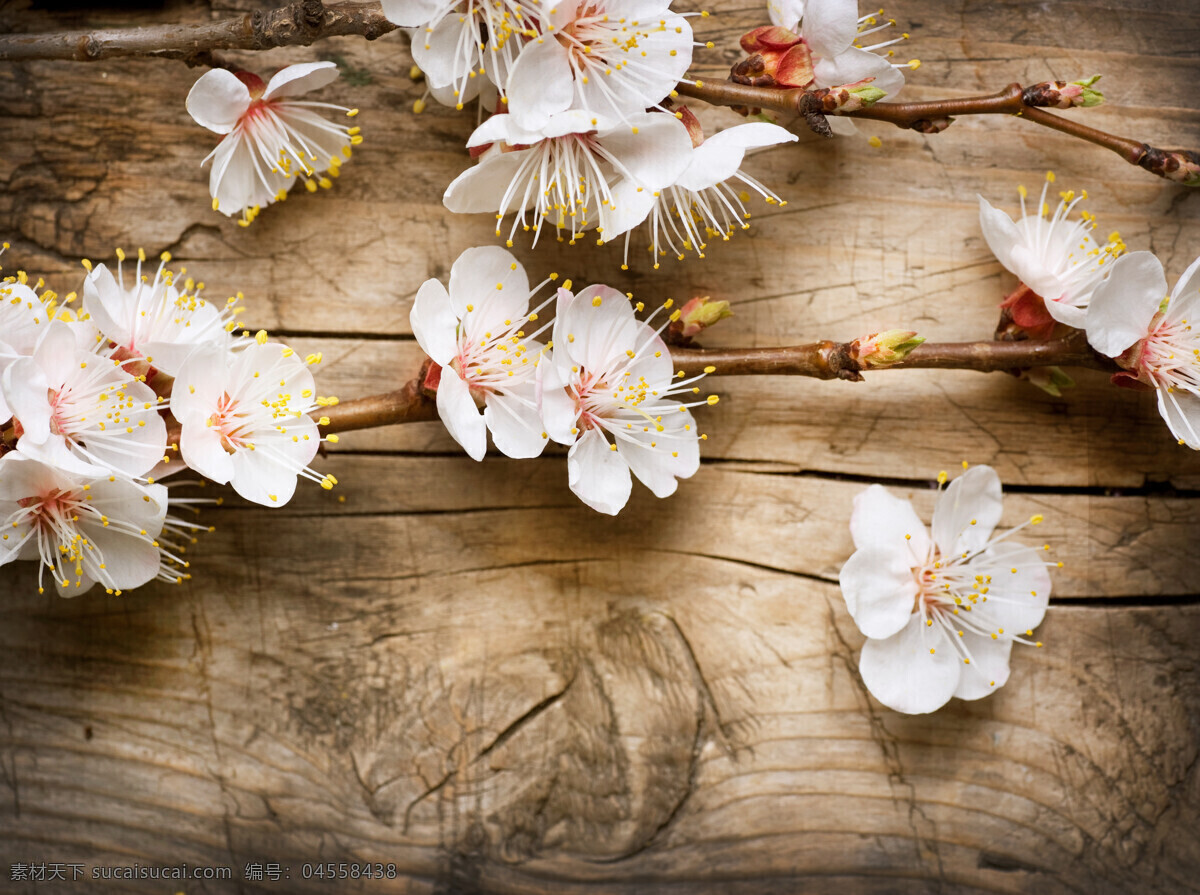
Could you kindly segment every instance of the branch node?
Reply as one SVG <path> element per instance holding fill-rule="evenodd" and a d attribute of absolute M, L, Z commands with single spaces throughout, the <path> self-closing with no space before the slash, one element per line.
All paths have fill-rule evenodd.
<path fill-rule="evenodd" d="M 1164 150 L 1143 143 L 1141 155 L 1134 161 L 1142 168 L 1165 179 L 1188 186 L 1200 186 L 1200 153 L 1182 149 Z"/>

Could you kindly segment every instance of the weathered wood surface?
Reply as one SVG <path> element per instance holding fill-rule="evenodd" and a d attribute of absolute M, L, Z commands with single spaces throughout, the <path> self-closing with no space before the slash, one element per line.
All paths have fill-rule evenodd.
<path fill-rule="evenodd" d="M 880 373 L 859 384 L 762 378 L 716 381 L 701 472 L 665 502 L 640 491 L 615 521 L 583 509 L 568 491 L 561 451 L 530 462 L 467 460 L 434 422 L 346 435 L 323 465 L 342 482 L 334 494 L 303 488 L 290 506 L 271 513 L 232 500 L 205 515 L 218 529 L 196 546 L 193 582 L 69 601 L 35 595 L 32 569 L 0 569 L 0 889 L 56 891 L 7 881 L 13 861 L 231 865 L 235 883 L 178 883 L 182 891 L 388 891 L 412 893 L 1175 892 L 1200 889 L 1200 689 L 1194 644 L 1200 635 L 1200 461 L 1171 440 L 1147 396 L 1111 389 L 1102 376 L 1080 373 L 1079 387 L 1056 399 L 1006 376 L 919 371 Z M 360 108 L 366 140 L 330 194 L 295 196 L 244 231 L 209 210 L 201 161 L 213 141 L 186 116 L 182 99 L 197 74 L 174 62 L 36 63 L 1 68 L 0 235 L 14 244 L 4 260 L 43 275 L 61 293 L 78 287 L 78 257 L 109 258 L 114 246 L 169 249 L 216 293 L 246 292 L 250 323 L 284 334 L 300 351 L 322 350 L 321 389 L 348 398 L 409 379 L 420 356 L 406 324 L 412 296 L 426 276 L 444 275 L 462 247 L 492 243 L 491 221 L 445 213 L 439 195 L 460 168 L 469 119 L 435 108 L 414 119 L 405 42 L 398 36 L 232 58 L 266 71 L 287 61 L 335 57 L 346 75 L 328 97 Z M 933 138 L 867 126 L 884 144 L 812 138 L 752 160 L 752 170 L 789 200 L 702 260 L 619 273 L 615 247 L 517 247 L 530 272 L 612 283 L 649 301 L 703 294 L 734 300 L 737 315 L 710 334 L 710 344 L 778 345 L 910 324 L 934 340 L 986 338 L 1011 279 L 991 258 L 977 230 L 976 193 L 1012 208 L 1017 182 L 1034 188 L 1051 168 L 1064 188 L 1087 187 L 1102 227 L 1160 255 L 1173 279 L 1200 251 L 1200 199 L 1103 153 L 1016 120 L 963 120 Z M 845 523 L 862 482 L 883 478 L 929 513 L 928 478 L 963 459 L 995 465 L 1009 489 L 1005 525 L 1044 513 L 1038 534 L 1062 562 L 1039 650 L 1017 648 L 1010 683 L 989 699 L 910 719 L 879 708 L 854 673 L 860 640 L 834 582 L 851 546 Z M 920 99 L 1101 72 L 1109 105 L 1075 116 L 1158 145 L 1200 147 L 1195 6 L 1189 2 L 973 4 L 913 0 L 889 10 L 915 38 L 899 51 L 924 60 L 906 92 Z M 0 29 L 198 20 L 245 3 L 173 3 L 156 12 L 53 15 L 11 5 L 0 10 Z M 721 49 L 700 54 L 697 71 L 716 77 L 759 7 L 719 5 L 702 26 Z M 393 861 L 399 877 L 371 885 L 300 880 L 303 861 Z M 242 881 L 248 861 L 289 865 L 288 884 Z M 128 882 L 103 891 L 164 892 L 163 884 Z"/>

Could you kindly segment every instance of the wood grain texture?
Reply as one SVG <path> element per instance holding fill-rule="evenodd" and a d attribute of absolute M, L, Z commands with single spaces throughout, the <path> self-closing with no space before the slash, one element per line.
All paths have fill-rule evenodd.
<path fill-rule="evenodd" d="M 1060 399 L 1003 374 L 897 370 L 852 383 L 761 378 L 713 379 L 702 470 L 664 502 L 639 489 L 617 520 L 591 513 L 569 493 L 561 450 L 534 461 L 468 460 L 435 422 L 346 434 L 317 465 L 339 478 L 335 493 L 302 487 L 288 507 L 269 513 L 232 497 L 203 516 L 217 528 L 195 546 L 192 582 L 69 601 L 37 596 L 31 568 L 0 568 L 0 890 L 57 891 L 7 880 L 13 861 L 230 865 L 234 882 L 181 882 L 184 892 L 611 893 L 1170 893 L 1200 890 L 1200 685 L 1193 645 L 1200 634 L 1200 460 L 1173 443 L 1150 400 L 1085 371 Z M 78 258 L 109 259 L 115 246 L 168 250 L 216 295 L 246 292 L 249 325 L 280 333 L 300 352 L 323 351 L 319 391 L 347 398 L 400 386 L 421 360 L 407 324 L 412 297 L 425 278 L 445 275 L 463 247 L 495 243 L 490 220 L 446 213 L 440 194 L 465 164 L 461 147 L 474 119 L 435 107 L 415 118 L 406 43 L 396 35 L 229 58 L 265 73 L 287 62 L 332 58 L 344 75 L 322 98 L 359 107 L 366 140 L 329 193 L 297 194 L 243 230 L 209 209 L 203 160 L 213 140 L 187 117 L 182 100 L 198 73 L 174 62 L 34 63 L 0 68 L 0 112 L 7 130 L 0 162 L 0 236 L 14 244 L 4 262 L 44 276 L 60 293 L 79 288 Z M 706 335 L 710 345 L 765 346 L 910 326 L 939 341 L 986 338 L 1012 279 L 991 257 L 977 227 L 977 194 L 1012 210 L 1018 182 L 1035 189 L 1052 168 L 1061 188 L 1088 188 L 1101 228 L 1160 255 L 1172 281 L 1200 251 L 1200 199 L 1097 150 L 1015 120 L 981 118 L 929 137 L 866 125 L 860 138 L 827 142 L 802 132 L 798 144 L 754 157 L 749 169 L 788 200 L 700 260 L 619 271 L 619 246 L 516 246 L 530 273 L 609 283 L 647 301 L 705 295 L 732 300 L 737 315 Z M 1007 487 L 1004 525 L 1046 516 L 1030 534 L 1060 561 L 1040 649 L 1017 648 L 1010 682 L 990 698 L 910 719 L 880 708 L 856 676 L 859 636 L 837 589 L 853 495 L 881 478 L 928 518 L 935 474 L 964 460 L 995 465 Z M 914 37 L 900 52 L 924 60 L 904 92 L 916 100 L 988 92 L 1008 83 L 1103 74 L 1107 105 L 1069 115 L 1162 146 L 1200 147 L 1197 55 L 1200 28 L 1190 2 L 907 3 L 889 10 Z M 50 13 L 14 3 L 0 9 L 0 30 L 202 20 L 254 8 L 247 0 L 187 0 L 151 10 Z M 697 54 L 700 77 L 720 77 L 760 6 L 718 4 L 698 28 L 718 49 Z M 301 879 L 301 864 L 327 860 L 394 862 L 396 880 L 333 883 Z M 242 880 L 248 861 L 289 866 L 286 885 Z M 149 881 L 92 885 L 87 891 L 166 892 Z M 738 120 L 719 110 L 701 114 L 711 128 Z"/>

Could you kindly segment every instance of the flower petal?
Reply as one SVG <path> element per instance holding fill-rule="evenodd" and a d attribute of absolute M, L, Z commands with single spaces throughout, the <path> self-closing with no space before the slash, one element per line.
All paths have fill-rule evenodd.
<path fill-rule="evenodd" d="M 1157 388 L 1159 412 L 1177 439 L 1194 450 L 1200 450 L 1200 397 L 1191 392 L 1180 389 L 1169 391 L 1165 388 Z"/>
<path fill-rule="evenodd" d="M 857 0 L 809 0 L 804 4 L 801 34 L 816 55 L 831 58 L 849 49 L 857 32 L 858 21 Z"/>
<path fill-rule="evenodd" d="M 951 557 L 983 549 L 1002 516 L 1002 487 L 998 476 L 991 466 L 980 465 L 971 468 L 957 478 L 940 494 L 934 510 L 931 525 L 933 538 L 943 557 Z"/>
<path fill-rule="evenodd" d="M 980 205 L 980 226 L 989 248 L 998 261 L 1009 271 L 1015 273 L 1013 259 L 1013 250 L 1021 241 L 1020 232 L 1008 214 L 994 207 L 983 196 L 978 196 Z"/>
<path fill-rule="evenodd" d="M 868 639 L 863 646 L 858 669 L 867 688 L 882 704 L 899 712 L 917 714 L 932 712 L 944 705 L 957 689 L 964 664 L 939 627 L 926 627 L 919 614 L 913 614 L 908 622 L 898 633 L 884 640 Z"/>
<path fill-rule="evenodd" d="M 440 365 L 447 366 L 457 353 L 457 336 L 458 320 L 451 305 L 450 297 L 445 287 L 438 279 L 429 279 L 419 288 L 410 313 L 410 325 L 417 342 L 429 357 Z"/>
<path fill-rule="evenodd" d="M 1093 348 L 1110 357 L 1116 357 L 1147 334 L 1149 325 L 1167 292 L 1166 278 L 1161 263 L 1151 252 L 1141 251 L 1121 256 L 1113 263 L 1108 278 L 1097 287 L 1091 297 L 1086 317 L 1087 338 Z"/>
<path fill-rule="evenodd" d="M 531 381 L 506 393 L 492 393 L 486 400 L 483 416 L 496 448 L 504 455 L 514 458 L 532 458 L 541 455 L 548 440 L 535 400 L 535 385 Z"/>
<path fill-rule="evenodd" d="M 180 453 L 188 467 L 208 479 L 219 484 L 228 483 L 234 474 L 233 461 L 222 445 L 220 431 L 203 425 L 198 426 L 183 424 L 179 440 Z"/>
<path fill-rule="evenodd" d="M 984 620 L 994 627 L 996 635 L 1021 635 L 1039 625 L 1043 619 L 1048 605 L 1052 583 L 1042 555 L 1036 549 L 1009 540 L 989 546 L 971 565 L 971 569 L 990 577 L 985 602 L 977 602 L 971 614 L 981 624 Z"/>
<path fill-rule="evenodd" d="M 585 504 L 602 513 L 615 516 L 626 505 L 631 492 L 632 482 L 629 467 L 617 452 L 612 450 L 608 442 L 598 429 L 592 428 L 585 432 L 571 448 L 568 454 L 568 478 L 570 488 Z"/>
<path fill-rule="evenodd" d="M 901 72 L 883 58 L 867 51 L 852 47 L 832 58 L 820 58 L 814 66 L 815 84 L 820 87 L 835 87 L 853 85 L 869 79 L 870 86 L 881 89 L 891 101 L 899 94 L 904 85 L 904 78 Z"/>
<path fill-rule="evenodd" d="M 213 69 L 201 76 L 192 87 L 186 100 L 187 111 L 199 125 L 220 134 L 228 134 L 247 111 L 252 100 L 247 86 L 231 72 L 224 69 Z"/>
<path fill-rule="evenodd" d="M 651 190 L 662 189 L 674 183 L 690 162 L 692 155 L 692 144 L 686 126 L 672 115 L 648 113 L 631 117 L 629 126 L 620 125 L 615 130 L 596 138 L 599 144 L 616 158 L 623 170 L 640 185 Z"/>
<path fill-rule="evenodd" d="M 470 213 L 495 212 L 499 210 L 512 181 L 533 151 L 527 149 L 513 152 L 499 153 L 488 156 L 459 175 L 447 188 L 443 197 L 443 203 L 448 210 L 458 213 Z M 510 202 L 506 211 L 518 210 L 519 206 Z"/>
<path fill-rule="evenodd" d="M 1194 317 L 1197 312 L 1197 306 L 1200 302 L 1200 268 L 1200 257 L 1198 257 L 1187 269 L 1177 282 L 1172 292 L 1172 296 L 1165 315 L 1168 321 L 1175 322 L 1181 319 Z"/>
<path fill-rule="evenodd" d="M 850 530 L 856 549 L 873 548 L 907 556 L 910 569 L 923 564 L 928 556 L 929 541 L 926 526 L 917 515 L 910 502 L 896 497 L 881 485 L 874 484 L 855 495 Z"/>
<path fill-rule="evenodd" d="M 336 64 L 330 60 L 289 65 L 282 69 L 269 79 L 261 99 L 267 101 L 301 95 L 328 85 L 337 79 L 339 74 Z"/>
<path fill-rule="evenodd" d="M 748 149 L 769 146 L 798 140 L 797 136 L 781 127 L 763 122 L 753 122 L 728 128 L 706 139 L 700 146 L 695 148 L 688 166 L 678 180 L 677 185 L 683 188 L 698 191 L 714 186 L 737 173 Z"/>
<path fill-rule="evenodd" d="M 462 321 L 461 341 L 465 343 L 492 339 L 492 334 L 510 329 L 513 321 L 524 318 L 528 311 L 529 293 L 528 278 L 522 265 L 506 250 L 495 246 L 485 246 L 466 249 L 453 264 L 448 286 L 450 302 L 454 312 Z M 529 341 L 525 346 L 536 354 L 541 346 Z"/>
<path fill-rule="evenodd" d="M 551 116 L 570 108 L 574 95 L 574 77 L 571 69 L 568 50 L 552 33 L 534 39 L 522 49 L 510 71 L 506 87 L 509 114 L 518 127 L 528 130 L 540 129 Z"/>
<path fill-rule="evenodd" d="M 970 654 L 970 664 L 964 664 L 954 696 L 966 700 L 975 700 L 988 695 L 1006 683 L 1009 676 L 1009 661 L 1013 641 L 1002 638 L 996 640 L 967 631 L 961 639 L 962 644 Z"/>
<path fill-rule="evenodd" d="M 444 367 L 437 391 L 436 401 L 439 415 L 450 434 L 474 460 L 481 461 L 486 453 L 486 424 L 472 397 L 468 386 L 453 369 Z"/>
<path fill-rule="evenodd" d="M 907 624 L 912 614 L 918 587 L 913 571 L 902 553 L 868 546 L 855 551 L 843 566 L 839 575 L 839 581 L 846 604 L 857 626 L 868 638 L 885 639 L 897 633 Z"/>
<path fill-rule="evenodd" d="M 427 25 L 445 6 L 444 0 L 380 0 L 383 14 L 391 22 L 403 28 L 414 28 Z"/>

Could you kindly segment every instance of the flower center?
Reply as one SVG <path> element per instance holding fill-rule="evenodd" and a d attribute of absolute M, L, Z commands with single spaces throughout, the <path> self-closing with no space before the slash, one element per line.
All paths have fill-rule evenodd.
<path fill-rule="evenodd" d="M 1200 394 L 1200 334 L 1193 333 L 1192 326 L 1187 320 L 1169 321 L 1163 317 L 1152 329 L 1150 333 L 1142 342 L 1137 364 L 1139 369 L 1154 385 L 1170 389 L 1179 388 Z"/>
<path fill-rule="evenodd" d="M 219 399 L 216 412 L 207 419 L 206 426 L 218 428 L 222 447 L 228 454 L 233 454 L 247 445 L 245 427 L 251 416 L 249 411 L 240 407 L 239 401 L 225 392 Z"/>

